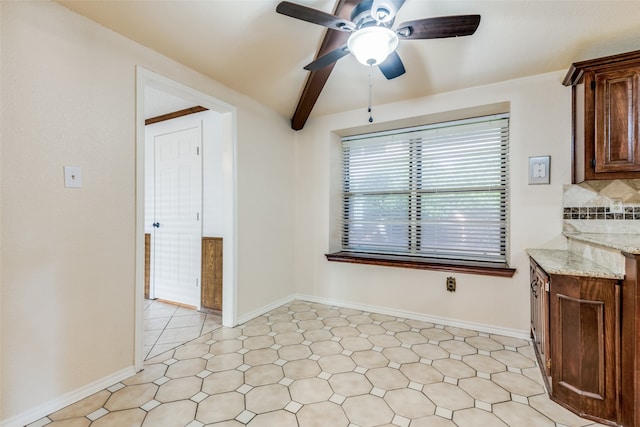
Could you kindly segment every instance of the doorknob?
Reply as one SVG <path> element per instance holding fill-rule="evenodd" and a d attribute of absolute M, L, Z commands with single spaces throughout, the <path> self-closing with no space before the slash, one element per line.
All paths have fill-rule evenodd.
<path fill-rule="evenodd" d="M 152 225 L 154 226 L 152 227 L 158 228 L 160 227 L 160 223 L 156 222 L 155 221 Z"/>

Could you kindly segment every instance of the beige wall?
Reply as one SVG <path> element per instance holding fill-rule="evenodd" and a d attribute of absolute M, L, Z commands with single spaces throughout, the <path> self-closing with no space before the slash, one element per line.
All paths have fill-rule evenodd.
<path fill-rule="evenodd" d="M 502 328 L 505 332 L 526 335 L 529 321 L 529 273 L 525 248 L 562 244 L 562 185 L 570 182 L 570 90 L 560 85 L 564 72 L 553 73 L 389 105 L 374 107 L 375 126 L 383 126 L 385 122 L 499 103 L 510 103 L 510 189 L 510 264 L 518 270 L 512 279 L 484 276 L 327 262 L 323 255 L 331 249 L 331 202 L 336 200 L 329 183 L 341 170 L 330 160 L 339 155 L 340 143 L 334 132 L 366 125 L 368 116 L 364 104 L 361 110 L 310 121 L 305 128 L 297 134 L 296 173 L 297 194 L 295 280 L 298 293 L 333 301 L 365 306 L 380 307 L 405 313 L 457 321 L 466 324 Z M 551 185 L 528 185 L 528 156 L 551 155 Z M 445 290 L 445 278 L 451 275 L 457 277 L 457 291 L 451 294 Z"/>
<path fill-rule="evenodd" d="M 134 361 L 135 141 L 136 69 L 139 65 L 219 99 L 237 108 L 237 213 L 238 317 L 293 293 L 293 233 L 294 191 L 293 185 L 294 137 L 286 118 L 221 85 L 50 2 L 1 2 L 0 6 L 1 26 L 1 130 L 2 140 L 0 208 L 1 334 L 1 420 L 12 419 L 76 390 L 133 366 Z M 64 189 L 61 169 L 65 165 L 82 166 L 84 184 L 82 189 Z"/>

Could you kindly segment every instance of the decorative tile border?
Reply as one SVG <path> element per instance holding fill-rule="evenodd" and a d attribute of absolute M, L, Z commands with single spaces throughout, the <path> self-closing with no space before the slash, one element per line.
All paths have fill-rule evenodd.
<path fill-rule="evenodd" d="M 640 195 L 640 180 L 603 180 L 601 181 L 587 181 L 574 185 L 565 185 L 563 189 L 563 231 L 568 232 L 597 233 L 612 233 L 621 234 L 632 233 L 636 234 L 640 233 Z M 622 212 L 612 212 L 610 208 L 614 202 L 622 203 Z"/>
<path fill-rule="evenodd" d="M 599 207 L 564 207 L 563 212 L 563 219 L 568 220 L 630 220 L 640 220 L 640 206 L 625 206 L 622 213 L 615 213 L 611 212 L 609 207 L 597 206 Z"/>

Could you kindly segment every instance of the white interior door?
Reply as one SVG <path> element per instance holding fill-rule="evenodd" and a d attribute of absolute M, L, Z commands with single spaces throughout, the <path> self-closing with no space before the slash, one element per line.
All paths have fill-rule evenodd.
<path fill-rule="evenodd" d="M 202 163 L 201 159 L 202 129 L 202 122 L 198 120 L 196 125 L 183 126 L 168 132 L 154 135 L 154 213 L 152 243 L 152 283 L 154 297 L 199 307 L 200 303 L 201 250 L 202 224 L 201 220 L 202 202 Z"/>

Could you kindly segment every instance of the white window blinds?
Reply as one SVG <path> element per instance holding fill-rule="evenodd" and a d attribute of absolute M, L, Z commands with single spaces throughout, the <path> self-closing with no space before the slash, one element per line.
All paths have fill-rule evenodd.
<path fill-rule="evenodd" d="M 397 255 L 410 255 L 431 258 L 502 263 L 506 262 L 508 198 L 508 157 L 509 121 L 508 114 L 504 114 L 399 130 L 343 138 L 343 182 L 342 243 L 344 251 Z"/>

